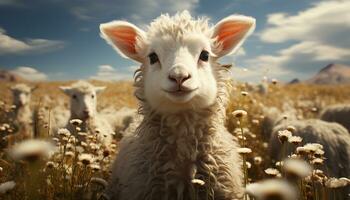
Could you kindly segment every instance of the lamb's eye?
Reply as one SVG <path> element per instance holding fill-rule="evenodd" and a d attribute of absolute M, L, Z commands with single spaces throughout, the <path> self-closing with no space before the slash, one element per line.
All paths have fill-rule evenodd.
<path fill-rule="evenodd" d="M 91 98 L 94 99 L 95 95 L 93 94 L 92 93 Z"/>
<path fill-rule="evenodd" d="M 151 65 L 159 61 L 157 54 L 153 52 L 154 53 L 149 54 L 150 63 Z"/>
<path fill-rule="evenodd" d="M 72 96 L 73 99 L 77 99 L 77 97 L 74 93 Z"/>
<path fill-rule="evenodd" d="M 209 59 L 209 52 L 205 50 L 203 50 L 200 55 L 199 58 L 201 60 L 205 62 L 207 62 Z"/>

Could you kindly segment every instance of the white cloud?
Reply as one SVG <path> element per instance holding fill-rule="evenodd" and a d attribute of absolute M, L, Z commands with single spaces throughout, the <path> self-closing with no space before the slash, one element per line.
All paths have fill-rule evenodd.
<path fill-rule="evenodd" d="M 327 45 L 325 45 L 321 43 L 309 41 L 304 41 L 306 42 L 301 42 L 281 51 L 280 55 L 287 57 L 293 57 L 299 54 L 310 55 L 311 58 L 316 61 L 329 60 L 342 60 L 347 59 L 350 55 L 350 49 L 349 49 L 338 47 Z"/>
<path fill-rule="evenodd" d="M 262 55 L 257 57 L 257 58 L 250 61 L 253 65 L 258 65 L 259 67 L 280 66 L 284 66 L 295 59 L 299 57 L 306 56 L 308 57 L 310 61 L 329 61 L 346 60 L 350 55 L 350 49 L 346 49 L 338 48 L 332 46 L 322 45 L 315 42 L 310 42 L 304 41 L 306 42 L 301 42 L 291 46 L 288 48 L 282 50 L 276 55 Z"/>
<path fill-rule="evenodd" d="M 246 52 L 244 48 L 242 46 L 233 56 L 237 57 L 241 56 L 245 56 L 246 54 Z"/>
<path fill-rule="evenodd" d="M 269 25 L 259 34 L 262 41 L 268 43 L 276 43 L 293 42 L 294 44 L 278 51 L 272 55 L 265 54 L 245 62 L 246 66 L 250 66 L 251 76 L 260 77 L 264 69 L 269 69 L 268 75 L 271 77 L 276 77 L 281 79 L 288 80 L 295 78 L 307 78 L 324 66 L 332 62 L 349 62 L 350 52 L 350 42 L 348 34 L 350 33 L 350 1 L 326 1 L 315 4 L 310 8 L 301 11 L 295 15 L 289 15 L 285 13 L 276 13 L 268 15 L 267 24 Z"/>
<path fill-rule="evenodd" d="M 261 32 L 261 39 L 266 42 L 277 43 L 283 42 L 291 40 L 304 41 L 304 40 L 321 42 L 329 45 L 332 43 L 337 43 L 334 45 L 345 45 L 344 41 L 348 47 L 350 44 L 350 40 L 347 38 L 350 31 L 350 1 L 326 1 L 316 4 L 310 8 L 300 12 L 296 15 L 289 15 L 285 13 L 276 13 L 268 15 L 267 23 L 270 26 Z M 342 40 L 336 36 L 342 36 Z"/>
<path fill-rule="evenodd" d="M 47 75 L 44 73 L 39 71 L 34 68 L 25 66 L 21 66 L 11 71 L 11 72 L 27 80 L 32 81 L 42 81 L 47 80 Z"/>
<path fill-rule="evenodd" d="M 127 80 L 132 80 L 132 78 L 133 74 L 130 72 L 120 72 L 116 70 L 116 69 L 109 65 L 101 65 L 98 67 L 98 71 L 96 75 L 90 77 L 90 79 L 97 80 L 106 81 L 110 81 Z"/>
<path fill-rule="evenodd" d="M 6 34 L 6 32 L 4 29 L 0 28 L 0 55 L 5 54 L 16 54 L 37 53 L 42 53 L 59 49 L 64 47 L 64 42 L 60 41 L 43 39 L 28 39 L 23 41 L 12 37 Z"/>
<path fill-rule="evenodd" d="M 268 75 L 275 77 L 280 77 L 285 80 L 295 78 L 295 77 L 302 78 L 306 78 L 310 76 L 310 73 L 314 73 L 320 68 L 331 62 L 337 62 L 346 61 L 350 55 L 350 49 L 344 49 L 326 45 L 318 44 L 315 42 L 310 42 L 307 41 L 298 43 L 280 51 L 275 55 L 261 55 L 253 59 L 246 61 L 249 66 L 254 66 L 250 71 L 254 71 L 256 76 L 260 75 L 263 69 L 269 69 Z"/>

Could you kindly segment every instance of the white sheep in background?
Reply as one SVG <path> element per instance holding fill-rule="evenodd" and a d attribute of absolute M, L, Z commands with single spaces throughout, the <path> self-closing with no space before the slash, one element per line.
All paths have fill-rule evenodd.
<path fill-rule="evenodd" d="M 128 128 L 126 128 L 120 132 L 121 136 L 126 137 L 124 136 L 135 134 L 136 131 L 139 126 L 143 120 L 143 115 L 139 114 L 138 114 L 134 116 L 132 122 L 126 127 Z"/>
<path fill-rule="evenodd" d="M 320 119 L 330 122 L 336 122 L 342 125 L 350 132 L 350 104 L 339 104 L 335 105 L 332 105 L 328 107 L 327 107 L 322 111 L 320 115 Z"/>
<path fill-rule="evenodd" d="M 15 135 L 17 140 L 18 139 L 25 139 L 32 138 L 34 137 L 33 120 L 33 113 L 30 106 L 31 97 L 31 93 L 35 89 L 30 87 L 25 84 L 16 84 L 10 88 L 12 92 L 13 96 L 13 105 L 15 106 L 14 110 L 10 119 L 13 120 L 16 125 L 18 129 L 17 133 Z"/>
<path fill-rule="evenodd" d="M 113 167 L 111 181 L 105 195 L 112 199 L 124 200 L 189 199 L 206 199 L 229 200 L 241 198 L 243 194 L 241 160 L 237 151 L 238 147 L 234 137 L 227 131 L 224 125 L 225 117 L 225 108 L 228 98 L 227 69 L 216 62 L 218 58 L 236 51 L 255 27 L 255 19 L 246 16 L 232 15 L 222 20 L 214 27 L 210 27 L 206 18 L 194 20 L 188 12 L 184 11 L 173 16 L 163 15 L 153 21 L 145 32 L 134 25 L 124 21 L 115 21 L 100 25 L 101 36 L 122 55 L 141 63 L 141 67 L 136 71 L 135 80 L 136 89 L 135 94 L 140 101 L 140 111 L 144 118 L 134 134 L 128 134 L 122 139 L 119 152 Z"/>
<path fill-rule="evenodd" d="M 70 113 L 66 106 L 64 104 L 63 98 L 62 100 L 61 98 L 56 101 L 56 106 L 53 106 L 50 111 L 50 115 L 51 121 L 50 123 L 52 127 L 52 133 L 56 132 L 58 129 L 64 127 L 67 123 L 70 117 Z"/>
<path fill-rule="evenodd" d="M 285 114 L 280 114 L 280 117 L 274 113 L 273 115 L 276 120 L 273 124 L 270 135 L 269 144 L 270 155 L 272 160 L 277 161 L 281 159 L 282 153 L 282 145 L 278 138 L 278 132 L 282 130 L 286 130 L 289 126 L 294 127 L 293 135 L 302 137 L 303 139 L 301 144 L 312 143 L 318 143 L 323 145 L 325 153 L 324 155 L 326 158 L 324 171 L 331 177 L 350 177 L 350 136 L 347 130 L 342 126 L 336 123 L 327 122 L 317 119 L 310 119 L 298 120 L 294 117 L 290 117 L 284 118 Z M 295 150 L 295 148 L 291 143 L 288 147 L 289 153 Z M 271 116 L 266 118 L 271 119 Z"/>
<path fill-rule="evenodd" d="M 276 107 L 272 107 L 266 108 L 264 106 L 263 111 L 264 117 L 261 124 L 261 127 L 263 139 L 268 140 L 270 139 L 272 133 L 275 126 L 288 123 L 288 121 L 295 120 L 297 119 L 296 114 L 297 114 L 295 109 L 292 109 L 282 112 L 278 109 Z"/>
<path fill-rule="evenodd" d="M 118 110 L 116 110 L 113 108 L 108 107 L 100 111 L 100 113 L 109 123 L 112 127 L 115 133 L 120 135 L 122 137 L 123 133 L 129 126 L 133 122 L 137 115 L 137 110 L 135 109 L 130 108 L 126 107 L 123 107 Z"/>
<path fill-rule="evenodd" d="M 79 81 L 69 86 L 63 86 L 59 87 L 70 97 L 70 119 L 79 119 L 83 122 L 80 126 L 81 130 L 79 131 L 97 135 L 100 142 L 106 145 L 110 144 L 112 141 L 112 136 L 114 133 L 113 129 L 104 117 L 99 115 L 96 108 L 97 100 L 97 94 L 105 89 L 105 87 L 97 87 L 85 81 Z M 73 134 L 76 133 L 74 126 L 68 122 L 67 127 Z"/>
<path fill-rule="evenodd" d="M 344 177 L 350 177 L 350 136 L 348 132 L 344 127 L 337 123 L 327 122 L 317 119 L 307 119 L 303 120 L 293 120 L 283 124 L 277 125 L 273 130 L 269 143 L 269 148 L 271 157 L 273 160 L 277 160 L 281 159 L 283 149 L 281 143 L 278 138 L 278 131 L 286 130 L 288 126 L 293 126 L 296 130 L 292 132 L 294 136 L 299 136 L 303 138 L 301 145 L 304 145 L 310 143 L 317 143 L 323 145 L 324 157 L 326 158 L 323 165 L 318 167 L 320 169 L 329 177 L 335 177 L 339 178 Z M 350 190 L 350 186 L 339 190 L 340 199 L 346 199 Z M 295 150 L 295 146 L 292 144 L 287 145 L 287 152 L 291 152 Z"/>
<path fill-rule="evenodd" d="M 51 129 L 47 132 L 51 135 L 55 134 L 59 128 L 65 127 L 70 117 L 70 113 L 66 106 L 65 107 L 63 98 L 59 98 L 56 100 L 52 99 L 52 97 L 45 95 L 39 100 L 40 102 L 36 115 L 36 124 L 37 128 L 38 128 L 44 125 Z"/>

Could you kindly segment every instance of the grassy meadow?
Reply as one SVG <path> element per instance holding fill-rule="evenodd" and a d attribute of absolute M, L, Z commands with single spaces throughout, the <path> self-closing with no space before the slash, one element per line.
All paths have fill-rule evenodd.
<path fill-rule="evenodd" d="M 48 138 L 46 134 L 40 134 L 43 140 L 54 142 L 52 143 L 29 143 L 21 147 L 14 145 L 7 145 L 6 141 L 2 141 L 0 152 L 0 199 L 46 199 L 50 200 L 59 199 L 100 199 L 111 172 L 109 170 L 114 157 L 118 155 L 118 139 L 110 146 L 99 145 L 94 135 L 81 135 L 87 139 L 84 143 L 77 140 L 73 133 L 68 133 L 61 129 L 53 138 Z M 263 109 L 267 107 L 276 107 L 283 110 L 285 103 L 291 105 L 297 110 L 298 118 L 304 119 L 311 118 L 317 118 L 321 110 L 327 105 L 342 103 L 350 103 L 350 85 L 312 85 L 300 84 L 286 85 L 278 83 L 269 85 L 269 91 L 266 95 L 251 91 L 243 84 L 235 83 L 231 93 L 231 98 L 227 110 L 226 124 L 229 131 L 240 139 L 245 138 L 243 145 L 252 151 L 242 152 L 245 162 L 242 166 L 245 172 L 245 179 L 247 184 L 273 177 L 280 179 L 286 175 L 269 159 L 267 140 L 262 134 L 262 129 L 261 125 L 264 118 Z M 137 108 L 137 101 L 133 94 L 132 82 L 107 82 L 93 81 L 94 85 L 107 87 L 105 91 L 98 95 L 98 110 L 109 107 L 113 107 L 117 109 L 124 107 Z M 32 93 L 31 109 L 34 110 L 41 106 L 41 101 L 46 94 L 55 100 L 47 107 L 47 111 L 57 104 L 57 100 L 63 101 L 64 106 L 68 109 L 68 98 L 63 92 L 59 90 L 58 86 L 70 84 L 72 82 L 42 82 L 27 84 L 38 87 Z M 321 182 L 308 181 L 309 176 L 298 182 L 298 199 L 326 199 L 331 195 L 336 196 L 337 189 L 329 187 L 324 184 L 331 178 L 323 174 Z M 2 139 L 7 135 L 11 135 L 12 122 L 7 119 L 7 114 L 12 112 L 11 107 L 12 98 L 10 89 L 11 83 L 0 84 L 1 103 L 0 108 L 0 127 L 5 127 L 0 130 Z M 233 113 L 237 110 L 243 110 L 247 112 L 247 116 L 239 117 Z M 45 131 L 49 124 L 40 124 L 44 126 L 37 130 Z M 316 166 L 310 177 L 316 176 Z M 36 148 L 37 145 L 48 146 L 44 148 Z M 306 160 L 307 164 L 311 162 L 310 158 Z M 279 171 L 274 174 L 272 168 Z M 80 124 L 75 124 L 78 128 Z M 50 151 L 54 152 L 47 155 Z"/>

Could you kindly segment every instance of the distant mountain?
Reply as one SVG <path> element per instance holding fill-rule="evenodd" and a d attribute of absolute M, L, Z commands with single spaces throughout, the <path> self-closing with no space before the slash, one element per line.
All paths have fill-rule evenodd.
<path fill-rule="evenodd" d="M 293 84 L 300 83 L 300 80 L 297 78 L 296 78 L 292 80 L 287 84 Z"/>
<path fill-rule="evenodd" d="M 343 84 L 350 83 L 350 66 L 339 64 L 329 64 L 318 72 L 315 76 L 305 81 L 306 83 L 317 84 Z"/>
<path fill-rule="evenodd" d="M 4 70 L 0 70 L 0 82 L 4 81 L 5 82 L 20 82 L 25 80 L 21 77 L 15 74 L 10 72 L 11 71 Z"/>

